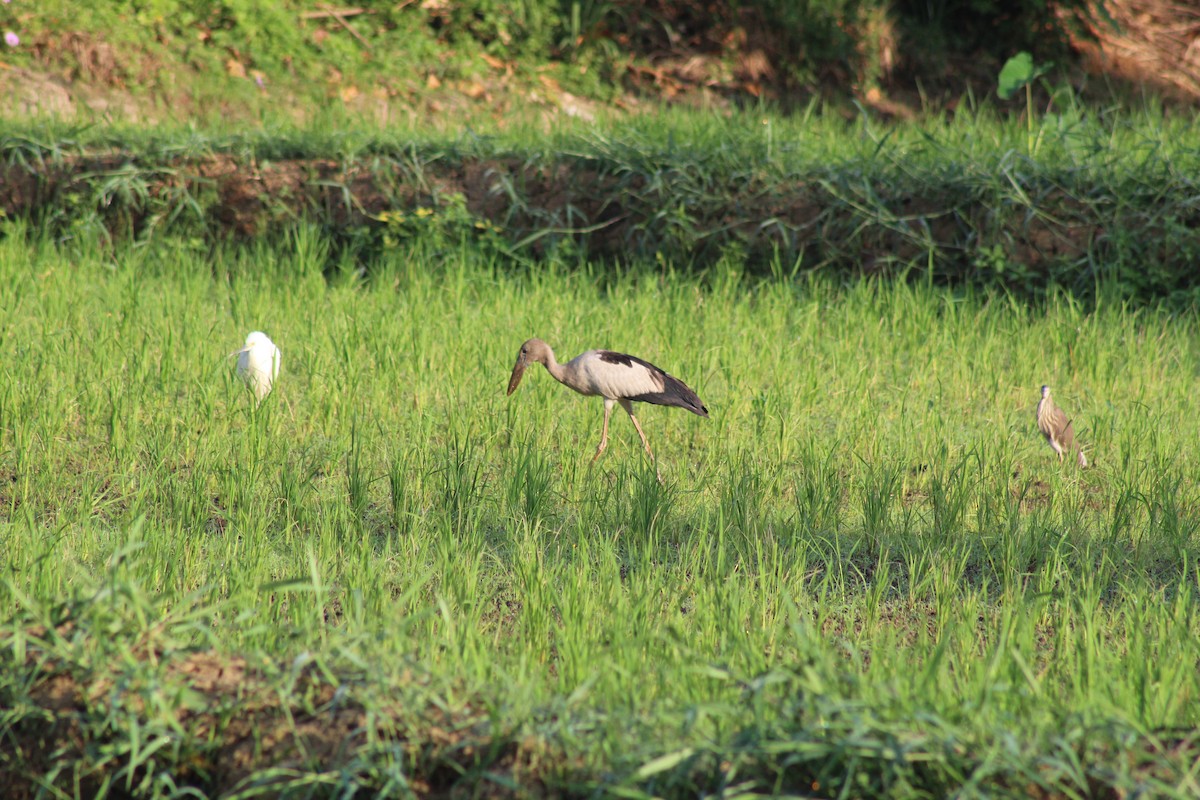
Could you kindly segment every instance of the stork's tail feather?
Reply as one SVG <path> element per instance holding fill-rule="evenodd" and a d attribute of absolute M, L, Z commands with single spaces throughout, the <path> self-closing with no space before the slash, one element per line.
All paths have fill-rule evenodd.
<path fill-rule="evenodd" d="M 629 400 L 661 405 L 680 407 L 700 416 L 707 417 L 709 412 L 696 393 L 679 380 L 668 374 L 663 373 L 663 388 L 661 392 L 650 393 L 629 397 Z"/>

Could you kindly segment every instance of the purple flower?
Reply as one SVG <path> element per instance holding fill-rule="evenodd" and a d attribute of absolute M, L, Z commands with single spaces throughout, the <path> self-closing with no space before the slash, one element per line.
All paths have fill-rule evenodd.
<path fill-rule="evenodd" d="M 10 47 L 14 47 L 19 46 L 20 40 L 17 34 L 11 31 L 6 31 L 4 34 L 4 42 Z"/>

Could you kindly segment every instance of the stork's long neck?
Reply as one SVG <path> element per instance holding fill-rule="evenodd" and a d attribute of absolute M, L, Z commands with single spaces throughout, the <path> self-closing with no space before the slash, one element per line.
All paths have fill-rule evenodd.
<path fill-rule="evenodd" d="M 556 360 L 554 352 L 547 346 L 544 363 L 547 370 L 555 379 L 561 383 L 567 384 L 567 365 L 559 364 Z"/>

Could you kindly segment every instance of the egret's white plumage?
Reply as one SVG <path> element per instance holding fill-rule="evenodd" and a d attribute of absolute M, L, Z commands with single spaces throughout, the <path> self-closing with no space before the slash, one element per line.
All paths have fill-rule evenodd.
<path fill-rule="evenodd" d="M 256 402 L 260 403 L 270 392 L 274 381 L 279 375 L 281 356 L 280 350 L 264 332 L 254 331 L 247 336 L 243 348 L 230 354 L 238 356 L 237 373 L 256 397 Z"/>
<path fill-rule="evenodd" d="M 652 364 L 633 356 L 606 350 L 588 350 L 565 364 L 558 364 L 551 348 L 542 340 L 534 338 L 523 343 L 511 375 L 507 393 L 512 395 L 529 363 L 541 363 L 555 379 L 583 395 L 604 397 L 605 409 L 602 437 L 592 461 L 599 457 L 607 446 L 609 418 L 614 405 L 620 404 L 630 417 L 647 452 L 653 461 L 653 453 L 632 408 L 633 401 L 684 408 L 700 416 L 707 417 L 708 411 L 697 395 L 681 381 Z"/>

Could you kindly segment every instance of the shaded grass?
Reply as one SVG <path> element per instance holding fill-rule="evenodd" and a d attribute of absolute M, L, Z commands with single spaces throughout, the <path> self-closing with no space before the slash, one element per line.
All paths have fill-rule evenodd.
<path fill-rule="evenodd" d="M 1003 289 L 1022 299 L 1043 299 L 1061 288 L 1092 304 L 1100 295 L 1143 302 L 1166 299 L 1183 308 L 1195 302 L 1196 215 L 1197 138 L 1191 121 L 1151 107 L 1133 115 L 1090 111 L 1065 103 L 1058 113 L 1045 115 L 1031 131 L 985 106 L 903 127 L 883 125 L 865 114 L 851 121 L 816 108 L 793 116 L 746 112 L 723 116 L 680 111 L 586 125 L 574 121 L 548 130 L 534 119 L 516 117 L 506 131 L 493 125 L 446 134 L 401 129 L 267 126 L 252 134 L 226 129 L 38 128 L 9 123 L 0 139 L 0 157 L 7 167 L 0 203 L 8 216 L 24 218 L 66 240 L 105 238 L 145 241 L 174 233 L 203 250 L 212 239 L 278 229 L 303 219 L 323 227 L 331 239 L 322 270 L 373 269 L 395 257 L 386 251 L 443 235 L 451 248 L 469 234 L 483 239 L 512 262 L 662 259 L 681 268 L 712 267 L 727 254 L 754 273 L 824 271 L 845 275 L 931 276 L 941 283 Z"/>
<path fill-rule="evenodd" d="M 322 274 L 320 236 L 303 229 L 287 243 L 196 252 L 167 245 L 67 250 L 17 229 L 0 242 L 0 452 L 5 640 L 0 736 L 25 744 L 0 769 L 49 776 L 26 743 L 53 718 L 45 688 L 64 674 L 83 688 L 67 704 L 78 727 L 63 737 L 57 788 L 87 794 L 102 785 L 140 796 L 282 786 L 426 793 L 503 781 L 565 793 L 791 792 L 851 796 L 1134 792 L 1189 796 L 1196 689 L 1196 455 L 1197 422 L 1188 401 L 1198 353 L 1195 315 L 1103 304 L 1091 312 L 1058 295 L 1032 310 L 996 294 L 954 293 L 925 284 L 749 279 L 733 258 L 705 279 L 647 266 L 599 276 L 588 269 L 508 272 L 472 251 L 398 253 L 370 276 Z M 538 334 L 567 356 L 594 346 L 633 351 L 688 381 L 713 412 L 710 421 L 653 407 L 640 414 L 667 481 L 659 485 L 630 425 L 615 417 L 609 451 L 590 468 L 602 409 L 535 372 L 507 399 L 504 387 L 519 342 Z M 224 357 L 251 328 L 265 330 L 283 350 L 279 387 L 256 412 Z M 1082 472 L 1060 467 L 1032 424 L 1038 385 L 1051 382 L 1096 467 Z M 198 690 L 179 664 L 209 651 L 250 664 L 243 689 Z M 264 746 L 237 771 L 218 769 L 247 737 L 308 743 L 307 757 Z M 339 709 L 353 709 L 349 749 L 317 747 L 308 723 L 338 731 Z M 269 687 L 271 721 L 243 699 Z"/>

